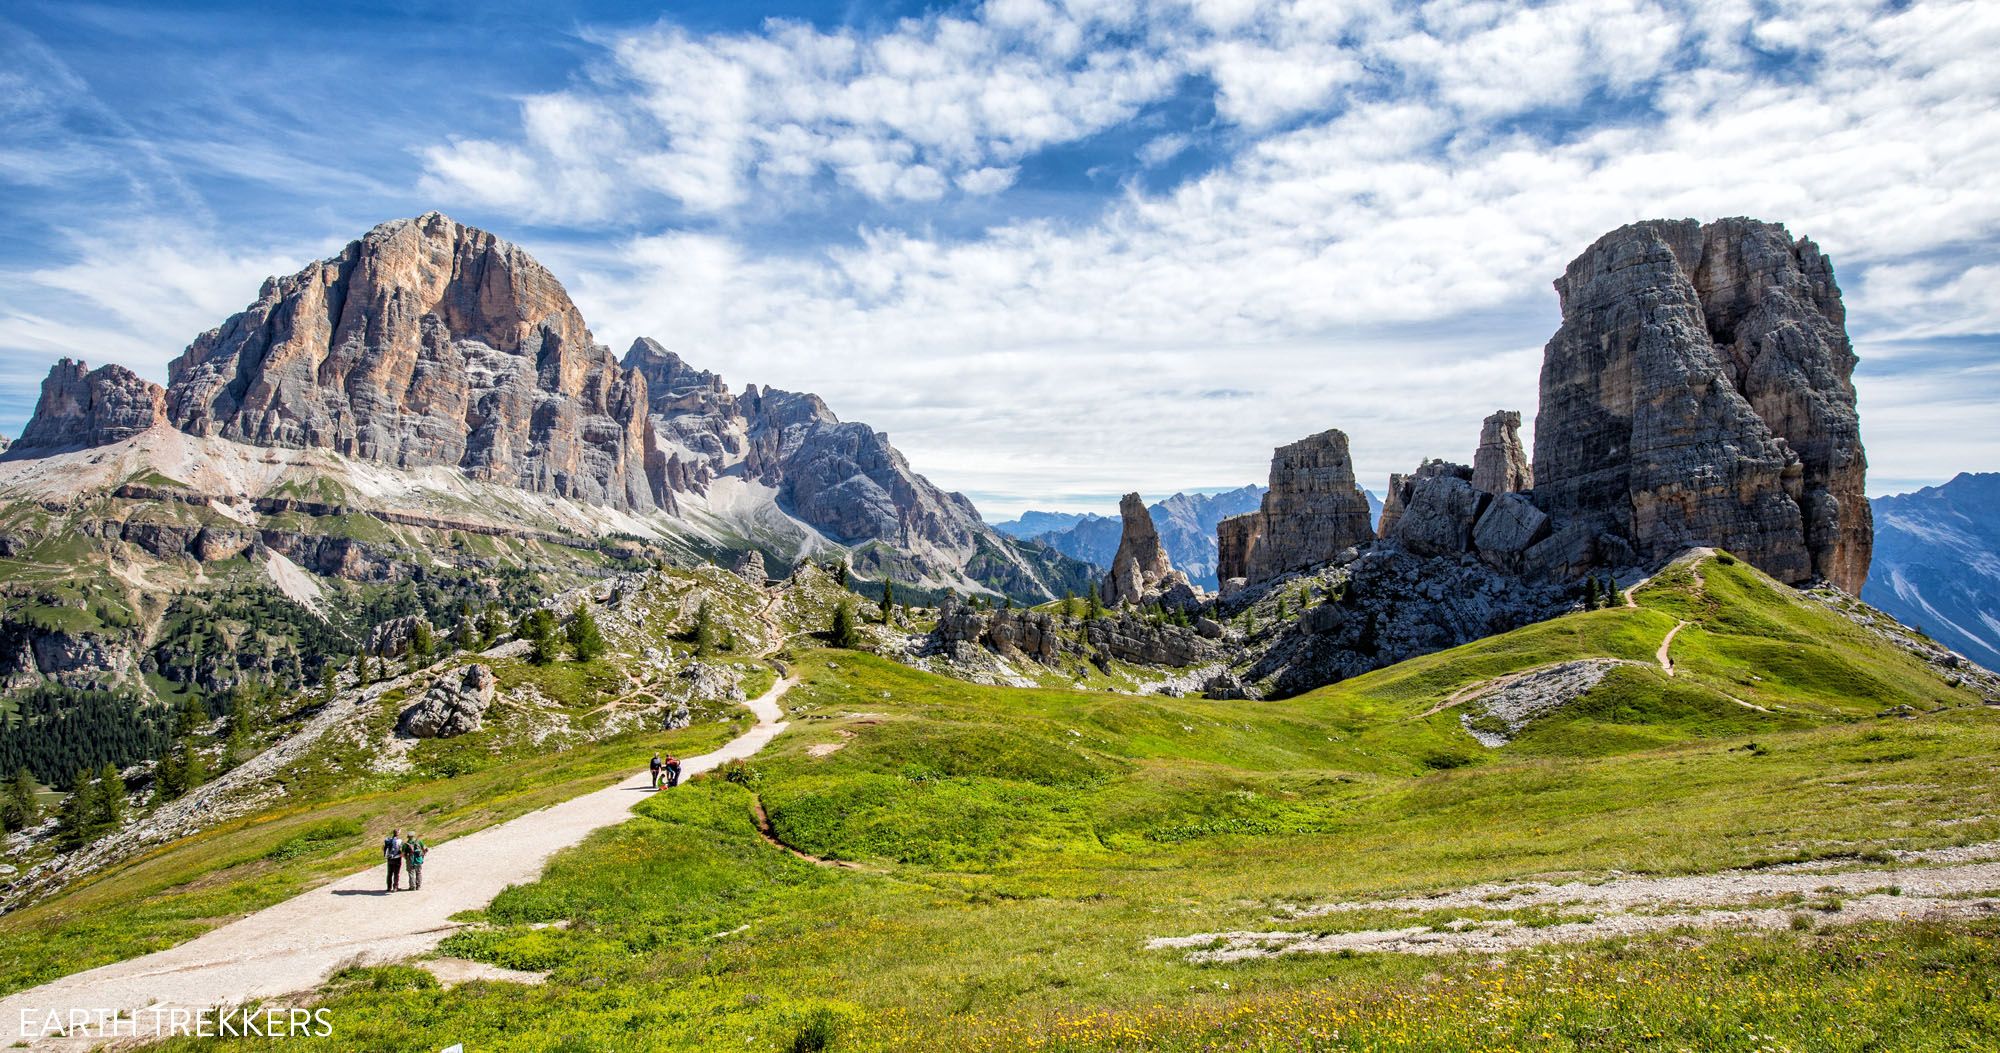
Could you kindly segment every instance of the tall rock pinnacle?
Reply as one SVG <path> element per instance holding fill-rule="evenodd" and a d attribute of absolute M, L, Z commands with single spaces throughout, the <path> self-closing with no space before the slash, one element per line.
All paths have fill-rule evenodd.
<path fill-rule="evenodd" d="M 1692 220 L 1641 222 L 1607 234 L 1575 260 L 1557 283 L 1564 323 L 1545 349 L 1533 467 L 1535 504 L 1559 520 L 1587 520 L 1629 540 L 1642 559 L 1659 559 L 1690 543 L 1722 545 L 1787 583 L 1822 577 L 1853 593 L 1866 578 L 1872 544 L 1872 518 L 1864 492 L 1865 463 L 1851 378 L 1855 362 L 1831 265 L 1810 240 L 1793 238 L 1779 225 L 1738 218 L 1702 224 Z"/>
<path fill-rule="evenodd" d="M 1496 411 L 1483 421 L 1478 448 L 1475 453 L 1471 486 L 1492 495 L 1533 489 L 1533 474 L 1527 454 L 1523 448 L 1519 437 L 1520 411 Z"/>
<path fill-rule="evenodd" d="M 1149 588 L 1156 588 L 1176 573 L 1164 548 L 1150 513 L 1139 494 L 1130 492 L 1121 499 L 1122 536 L 1107 580 L 1105 600 L 1109 603 L 1139 603 Z"/>
<path fill-rule="evenodd" d="M 143 432 L 165 420 L 165 393 L 162 388 L 113 363 L 91 370 L 81 360 L 61 359 L 45 378 L 35 412 L 13 446 L 22 450 L 96 446 L 119 442 Z"/>

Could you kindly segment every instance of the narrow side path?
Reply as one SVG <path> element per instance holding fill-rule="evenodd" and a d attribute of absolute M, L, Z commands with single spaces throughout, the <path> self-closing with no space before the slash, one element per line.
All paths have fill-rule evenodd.
<path fill-rule="evenodd" d="M 1676 674 L 1670 654 L 1670 649 L 1673 641 L 1677 634 L 1690 623 L 1685 620 L 1680 620 L 1665 636 L 1656 653 L 1656 660 L 1665 674 L 1670 677 Z"/>
<path fill-rule="evenodd" d="M 23 1020 L 43 1020 L 51 1010 L 67 1013 L 71 1008 L 132 1013 L 155 1005 L 196 1009 L 277 997 L 312 990 L 343 965 L 393 962 L 429 952 L 462 924 L 449 919 L 460 912 L 484 907 L 507 886 L 534 881 L 555 852 L 581 842 L 592 831 L 628 819 L 632 806 L 650 792 L 650 776 L 642 769 L 624 782 L 431 847 L 423 891 L 384 893 L 384 868 L 377 865 L 244 917 L 167 950 L 82 972 L 0 999 L 0 1048 L 16 1041 Z M 787 727 L 779 701 L 798 681 L 784 676 L 762 695 L 745 703 L 758 723 L 716 751 L 682 760 L 685 777 L 757 754 Z M 80 1048 L 84 1044 L 56 1038 L 32 1044 L 35 1049 Z"/>

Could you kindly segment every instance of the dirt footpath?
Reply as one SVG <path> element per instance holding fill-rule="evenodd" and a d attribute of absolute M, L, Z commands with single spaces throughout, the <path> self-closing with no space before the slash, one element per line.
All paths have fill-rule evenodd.
<path fill-rule="evenodd" d="M 239 919 L 168 950 L 82 972 L 0 1000 L 0 1047 L 16 1041 L 24 1020 L 44 1020 L 49 1010 L 116 1010 L 129 1013 L 155 1006 L 199 1008 L 237 1004 L 313 990 L 341 966 L 402 960 L 429 952 L 462 924 L 449 919 L 460 912 L 482 908 L 507 886 L 536 881 L 549 858 L 600 828 L 628 819 L 632 805 L 650 793 L 650 776 L 642 770 L 622 783 L 431 847 L 423 891 L 385 894 L 384 868 L 376 866 Z M 746 705 L 758 719 L 753 727 L 717 751 L 684 760 L 684 775 L 690 776 L 757 753 L 787 726 L 778 702 L 796 682 L 788 677 Z M 35 1049 L 77 1048 L 87 1044 L 56 1039 L 32 1044 Z"/>

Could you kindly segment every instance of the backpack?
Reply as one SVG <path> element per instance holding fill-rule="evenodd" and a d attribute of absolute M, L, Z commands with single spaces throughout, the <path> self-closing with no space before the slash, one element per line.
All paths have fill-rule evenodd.
<path fill-rule="evenodd" d="M 385 839 L 384 851 L 387 858 L 399 858 L 403 855 L 405 844 L 400 838 L 393 836 Z"/>
<path fill-rule="evenodd" d="M 406 843 L 406 851 L 410 858 L 410 862 L 419 866 L 423 864 L 427 846 L 420 840 L 412 840 Z"/>

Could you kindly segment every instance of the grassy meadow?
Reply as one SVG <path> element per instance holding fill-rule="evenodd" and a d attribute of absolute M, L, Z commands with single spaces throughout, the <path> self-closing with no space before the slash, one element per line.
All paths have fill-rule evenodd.
<path fill-rule="evenodd" d="M 1560 910 L 1369 911 L 1295 918 L 1283 908 L 1544 875 L 1680 874 L 1817 859 L 1882 865 L 1890 852 L 2000 839 L 2000 712 L 1855 625 L 1731 560 L 1673 568 L 1638 593 L 1639 606 L 1574 614 L 1293 698 L 1255 703 L 965 685 L 858 652 L 794 649 L 791 729 L 749 764 L 642 801 L 635 817 L 556 857 L 540 881 L 505 892 L 442 953 L 549 975 L 541 986 L 478 981 L 449 989 L 406 965 L 349 971 L 323 992 L 337 1034 L 302 1048 L 635 1049 L 1978 1049 L 2000 1042 L 2000 927 L 1986 921 L 1844 925 L 1828 910 L 1789 931 L 1757 934 L 1671 933 L 1499 955 L 1298 954 L 1207 965 L 1146 945 L 1151 938 L 1233 930 L 1377 928 L 1480 917 L 1547 925 Z M 1441 702 L 1475 681 L 1582 656 L 1630 659 L 1583 699 L 1534 721 L 1503 748 L 1479 746 Z M 1653 661 L 1662 638 L 1681 621 L 1670 678 Z"/>

